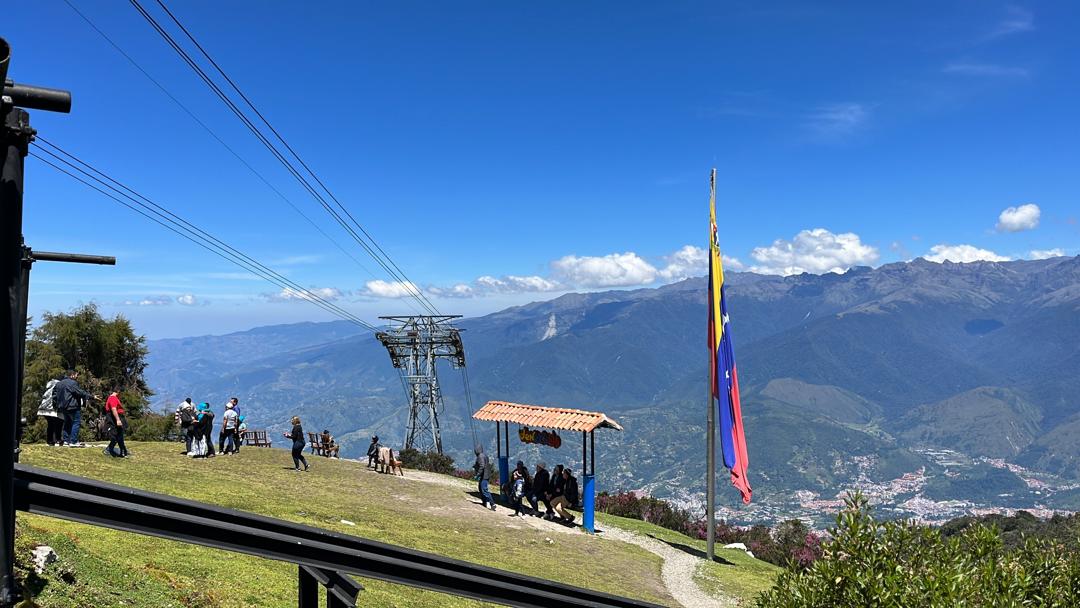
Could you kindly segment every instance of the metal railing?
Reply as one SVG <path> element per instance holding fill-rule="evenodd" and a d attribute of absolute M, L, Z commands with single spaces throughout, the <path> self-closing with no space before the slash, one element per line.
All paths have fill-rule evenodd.
<path fill-rule="evenodd" d="M 532 577 L 309 526 L 19 464 L 15 472 L 15 505 L 18 510 L 298 564 L 300 570 L 300 608 L 315 606 L 304 602 L 304 592 L 313 588 L 312 578 L 338 593 L 331 593 L 338 606 L 352 606 L 346 597 L 361 588 L 344 575 L 353 575 L 510 606 L 529 607 L 569 606 L 622 608 L 656 606 L 650 603 Z"/>

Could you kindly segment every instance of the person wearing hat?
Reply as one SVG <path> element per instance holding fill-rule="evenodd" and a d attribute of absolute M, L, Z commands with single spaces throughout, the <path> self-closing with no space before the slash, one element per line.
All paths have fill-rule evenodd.
<path fill-rule="evenodd" d="M 240 411 L 238 404 L 238 397 L 231 397 L 224 406 L 226 411 L 230 409 L 234 410 L 236 415 L 239 415 Z M 218 451 L 225 454 L 224 445 L 226 437 L 226 432 L 225 425 L 223 424 L 218 437 L 219 444 Z"/>
<path fill-rule="evenodd" d="M 194 420 L 190 426 L 190 430 L 192 441 L 188 456 L 194 458 L 205 458 L 208 454 L 208 448 L 212 450 L 212 444 L 208 439 L 209 435 L 207 431 L 208 426 L 212 423 L 213 414 L 210 410 L 209 404 L 204 402 L 196 406 L 196 412 Z"/>
<path fill-rule="evenodd" d="M 219 444 L 218 451 L 225 455 L 231 454 L 236 451 L 236 436 L 239 423 L 238 419 L 239 415 L 236 409 L 236 405 L 232 400 L 226 404 L 226 408 L 223 416 L 221 433 L 219 436 Z"/>
<path fill-rule="evenodd" d="M 371 443 L 367 451 L 368 461 L 368 468 L 377 468 L 379 444 L 379 437 L 375 434 L 371 439 Z"/>

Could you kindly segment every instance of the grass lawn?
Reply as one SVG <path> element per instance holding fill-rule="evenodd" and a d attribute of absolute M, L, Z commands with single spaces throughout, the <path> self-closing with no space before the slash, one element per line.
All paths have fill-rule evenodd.
<path fill-rule="evenodd" d="M 660 558 L 636 546 L 569 531 L 558 526 L 508 517 L 506 508 L 493 513 L 482 508 L 457 479 L 439 476 L 441 484 L 375 474 L 359 463 L 311 457 L 311 473 L 293 472 L 287 450 L 246 447 L 239 455 L 197 460 L 182 457 L 180 444 L 132 443 L 130 459 L 113 459 L 102 454 L 100 448 L 71 449 L 24 445 L 22 463 L 257 513 L 567 583 L 669 605 L 673 602 L 662 583 Z M 37 594 L 33 601 L 42 608 L 79 606 L 169 608 L 295 606 L 296 569 L 294 565 L 20 513 L 17 535 L 19 561 L 25 568 L 32 548 L 43 543 L 53 547 L 61 558 L 40 577 L 30 577 L 29 585 Z M 363 606 L 479 606 L 477 602 L 364 579 Z"/>

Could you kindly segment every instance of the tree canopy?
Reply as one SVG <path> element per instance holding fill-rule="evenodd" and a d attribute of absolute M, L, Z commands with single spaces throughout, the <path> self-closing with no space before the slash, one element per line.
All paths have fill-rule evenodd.
<path fill-rule="evenodd" d="M 59 378 L 70 368 L 80 373 L 79 382 L 87 390 L 94 394 L 104 396 L 114 390 L 119 390 L 121 400 L 130 417 L 138 417 L 145 409 L 152 394 L 144 378 L 147 350 L 145 337 L 136 334 L 128 320 L 118 315 L 109 320 L 102 317 L 95 304 L 90 303 L 66 313 L 44 313 L 40 324 L 29 334 L 27 339 L 22 409 L 23 415 L 33 421 L 46 385 L 50 379 Z M 101 411 L 103 403 L 88 403 L 83 415 L 95 415 Z"/>

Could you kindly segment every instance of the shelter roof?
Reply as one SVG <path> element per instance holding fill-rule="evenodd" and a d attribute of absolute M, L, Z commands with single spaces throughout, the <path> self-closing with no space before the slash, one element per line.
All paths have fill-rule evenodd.
<path fill-rule="evenodd" d="M 500 401 L 490 401 L 473 414 L 473 418 L 486 421 L 509 422 L 521 425 L 571 431 L 592 431 L 597 428 L 612 428 L 619 431 L 623 430 L 619 424 L 601 412 L 594 412 L 572 409 L 520 404 Z"/>

